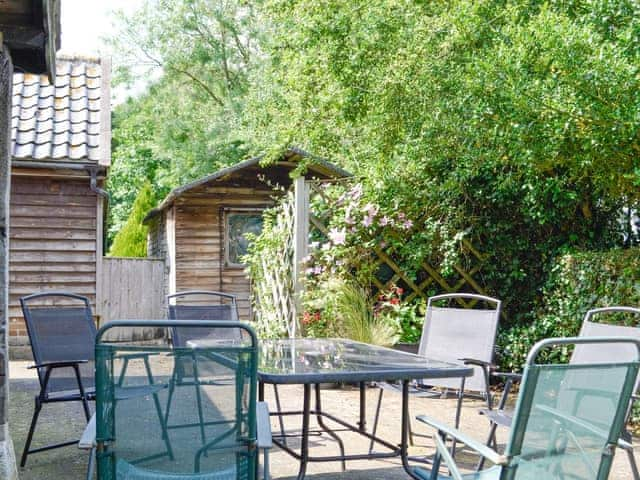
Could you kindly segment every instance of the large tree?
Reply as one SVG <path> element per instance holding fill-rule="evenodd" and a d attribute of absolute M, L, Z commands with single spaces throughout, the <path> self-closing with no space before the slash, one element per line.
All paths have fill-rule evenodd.
<path fill-rule="evenodd" d="M 121 228 L 130 213 L 133 200 L 144 183 L 151 181 L 156 199 L 162 196 L 171 188 L 244 158 L 248 151 L 248 143 L 240 126 L 249 75 L 258 52 L 254 10 L 251 5 L 233 0 L 147 0 L 133 16 L 116 15 L 117 32 L 109 41 L 114 55 L 115 81 L 143 91 L 116 108 L 114 116 L 114 136 L 113 163 L 109 183 L 112 200 L 110 231 L 111 237 Z"/>

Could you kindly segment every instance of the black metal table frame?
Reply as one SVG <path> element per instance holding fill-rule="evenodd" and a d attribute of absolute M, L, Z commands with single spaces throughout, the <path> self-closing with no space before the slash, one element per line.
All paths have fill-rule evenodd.
<path fill-rule="evenodd" d="M 400 445 L 395 445 L 366 431 L 366 382 L 359 382 L 360 396 L 360 415 L 358 425 L 354 425 L 322 410 L 320 387 L 319 383 L 303 383 L 303 410 L 271 412 L 271 416 L 279 417 L 297 415 L 302 415 L 301 447 L 299 453 L 288 446 L 285 440 L 280 440 L 278 435 L 274 435 L 273 443 L 288 453 L 300 462 L 297 480 L 301 480 L 305 478 L 308 462 L 325 462 L 340 461 L 344 470 L 346 460 L 358 460 L 401 457 L 403 468 L 412 479 L 420 480 L 420 477 L 416 476 L 409 463 L 408 449 L 409 431 L 409 389 L 410 379 L 402 379 L 401 436 Z M 389 452 L 376 452 L 345 455 L 343 441 L 323 422 L 324 417 L 342 426 L 345 430 L 357 433 L 389 449 Z M 312 415 L 315 416 L 320 429 L 328 434 L 338 443 L 341 453 L 340 455 L 325 456 L 318 457 L 309 455 L 310 420 Z M 261 381 L 259 373 L 259 400 L 264 402 L 264 386 L 267 382 Z M 315 388 L 316 409 L 311 409 L 311 396 L 312 384 Z"/>

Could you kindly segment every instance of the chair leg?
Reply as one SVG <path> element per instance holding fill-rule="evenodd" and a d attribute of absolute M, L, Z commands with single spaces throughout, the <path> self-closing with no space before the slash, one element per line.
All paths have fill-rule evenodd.
<path fill-rule="evenodd" d="M 169 423 L 170 408 L 171 408 L 173 393 L 174 395 L 175 386 L 174 379 L 173 376 L 169 384 L 169 390 L 168 394 L 167 403 L 164 420 L 165 425 L 168 427 Z"/>
<path fill-rule="evenodd" d="M 269 453 L 268 449 L 264 449 L 263 452 L 263 480 L 270 480 L 269 461 Z"/>
<path fill-rule="evenodd" d="M 30 427 L 25 444 L 21 458 L 20 466 L 23 467 L 26 465 L 27 457 L 29 453 L 38 418 L 42 408 L 42 404 L 39 397 L 35 397 L 35 407 Z"/>
<path fill-rule="evenodd" d="M 379 387 L 380 389 L 376 410 L 372 432 L 372 437 L 376 435 L 379 418 L 379 413 L 380 413 L 383 395 L 384 389 Z M 373 452 L 374 445 L 374 441 L 375 440 L 371 439 L 369 449 L 369 455 Z"/>
<path fill-rule="evenodd" d="M 77 383 L 79 390 L 82 404 L 85 416 L 87 422 L 90 422 L 91 416 L 89 405 L 81 377 L 78 365 L 74 365 L 73 367 L 76 378 Z"/>
<path fill-rule="evenodd" d="M 202 444 L 204 445 L 206 441 L 204 425 L 204 420 L 202 406 L 202 402 L 201 395 L 198 383 L 196 382 L 195 384 L 196 400 L 200 425 L 200 432 Z"/>
<path fill-rule="evenodd" d="M 202 408 L 202 403 L 201 394 L 199 386 L 199 376 L 197 364 L 197 359 L 194 355 L 192 362 L 194 375 L 194 384 L 196 396 L 196 400 L 200 425 L 200 433 L 202 444 L 205 445 L 206 441 L 204 422 L 204 418 Z M 206 450 L 203 454 L 207 455 Z"/>
<path fill-rule="evenodd" d="M 95 467 L 95 461 L 96 449 L 95 447 L 90 450 L 88 463 L 86 480 L 93 480 L 94 473 Z"/>
<path fill-rule="evenodd" d="M 485 444 L 490 447 L 493 445 L 497 451 L 496 432 L 498 424 L 491 422 L 490 426 L 490 430 Z M 480 471 L 484 466 L 486 459 L 482 456 L 481 456 L 478 463 L 476 467 L 476 471 Z"/>
<path fill-rule="evenodd" d="M 173 451 L 170 442 L 167 428 L 167 424 L 165 421 L 165 417 L 162 413 L 161 409 L 160 402 L 157 392 L 152 394 L 154 405 L 158 418 L 162 432 L 162 436 L 167 449 L 167 453 L 170 459 L 174 461 Z M 150 366 L 148 357 L 145 356 L 143 361 L 147 375 L 149 385 L 154 385 L 155 383 L 152 371 Z"/>
<path fill-rule="evenodd" d="M 634 453 L 633 449 L 627 449 L 626 452 L 628 456 L 629 461 L 631 470 L 632 472 L 633 480 L 640 480 L 640 475 Z"/>

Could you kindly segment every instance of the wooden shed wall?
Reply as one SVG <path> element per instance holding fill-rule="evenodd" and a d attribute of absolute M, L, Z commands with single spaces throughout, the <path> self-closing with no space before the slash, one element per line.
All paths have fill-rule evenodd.
<path fill-rule="evenodd" d="M 25 343 L 26 331 L 19 303 L 19 297 L 42 290 L 65 290 L 89 297 L 94 308 L 96 299 L 97 197 L 89 188 L 89 180 L 68 180 L 51 178 L 12 176 L 10 211 L 10 293 L 9 304 L 10 332 L 13 344 Z"/>
<path fill-rule="evenodd" d="M 183 196 L 175 201 L 175 291 L 196 289 L 214 290 L 237 295 L 240 320 L 251 320 L 250 298 L 250 283 L 242 267 L 230 267 L 225 264 L 224 242 L 225 244 L 224 217 L 226 210 L 253 208 L 263 208 L 272 204 L 273 190 L 256 188 L 222 187 L 208 187 Z"/>

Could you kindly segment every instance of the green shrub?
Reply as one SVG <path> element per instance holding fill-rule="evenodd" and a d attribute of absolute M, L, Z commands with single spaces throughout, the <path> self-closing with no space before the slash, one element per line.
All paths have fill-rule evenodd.
<path fill-rule="evenodd" d="M 420 297 L 417 301 L 409 302 L 404 302 L 402 298 L 404 291 L 401 287 L 393 285 L 389 290 L 381 292 L 378 296 L 377 302 L 374 309 L 376 316 L 383 320 L 394 327 L 399 343 L 415 344 L 420 342 L 423 328 L 426 305 L 424 299 Z"/>
<path fill-rule="evenodd" d="M 148 227 L 142 223 L 147 212 L 155 206 L 155 200 L 152 189 L 151 184 L 147 182 L 140 190 L 133 205 L 132 210 L 127 220 L 121 230 L 117 233 L 109 252 L 109 256 L 130 257 L 146 257 L 147 253 L 147 237 Z"/>
<path fill-rule="evenodd" d="M 308 336 L 337 336 L 375 345 L 389 346 L 395 344 L 398 339 L 395 326 L 386 317 L 375 315 L 373 302 L 365 289 L 360 286 L 353 280 L 348 280 L 335 276 L 331 276 L 321 281 L 320 288 L 311 294 L 314 299 L 307 299 L 305 305 L 314 311 L 314 315 L 309 318 L 310 322 L 306 321 L 307 317 L 303 318 Z M 328 325 L 322 321 L 328 318 L 333 320 Z M 325 331 L 319 331 L 318 324 L 324 325 Z"/>
<path fill-rule="evenodd" d="M 520 370 L 530 349 L 537 340 L 550 337 L 574 336 L 578 334 L 585 314 L 589 309 L 608 306 L 621 305 L 635 306 L 640 305 L 640 247 L 629 249 L 619 249 L 602 252 L 585 252 L 569 254 L 560 257 L 552 269 L 544 291 L 545 303 L 530 325 L 520 325 L 504 330 L 499 334 L 500 364 L 502 368 L 509 370 Z M 547 360 L 567 360 L 571 352 L 568 347 L 550 351 Z M 620 321 L 621 317 L 610 316 L 608 320 Z"/>

